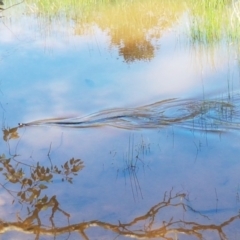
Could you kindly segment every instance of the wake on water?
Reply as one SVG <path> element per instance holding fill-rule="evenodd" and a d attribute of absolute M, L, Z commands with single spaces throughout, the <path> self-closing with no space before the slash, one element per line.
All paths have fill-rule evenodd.
<path fill-rule="evenodd" d="M 84 117 L 64 118 L 60 118 L 44 119 L 27 123 L 19 124 L 19 127 L 28 126 L 46 125 L 79 128 L 86 128 L 95 127 L 110 126 L 125 129 L 135 129 L 158 128 L 167 127 L 165 126 L 173 125 L 200 130 L 211 131 L 223 131 L 229 129 L 240 129 L 240 96 L 231 99 L 215 100 L 193 100 L 195 99 L 182 100 L 174 98 L 164 100 L 147 105 L 134 108 L 118 108 L 100 111 Z"/>

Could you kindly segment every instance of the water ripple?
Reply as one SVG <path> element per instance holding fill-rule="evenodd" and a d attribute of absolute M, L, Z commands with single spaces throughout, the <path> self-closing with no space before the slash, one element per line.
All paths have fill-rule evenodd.
<path fill-rule="evenodd" d="M 80 128 L 100 127 L 105 126 L 110 126 L 125 129 L 135 129 L 158 128 L 167 127 L 165 126 L 173 125 L 200 130 L 215 131 L 223 131 L 229 129 L 240 129 L 240 112 L 239 103 L 240 98 L 220 100 L 195 100 L 191 99 L 185 100 L 175 99 L 177 98 L 168 99 L 151 104 L 134 108 L 117 108 L 100 111 L 84 117 L 64 118 L 60 118 L 44 119 L 27 123 L 19 124 L 19 126 L 54 125 L 65 127 Z"/>

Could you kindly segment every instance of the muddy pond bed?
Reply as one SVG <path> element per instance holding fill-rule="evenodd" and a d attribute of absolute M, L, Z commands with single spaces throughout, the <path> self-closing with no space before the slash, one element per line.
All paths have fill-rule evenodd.
<path fill-rule="evenodd" d="M 240 86 L 239 29 L 240 2 L 221 0 L 198 1 L 144 0 L 95 1 L 53 0 L 24 1 L 6 0 L 0 3 L 0 106 L 2 133 L 0 144 L 0 239 L 70 239 L 170 239 L 174 240 L 203 239 L 240 240 Z"/>

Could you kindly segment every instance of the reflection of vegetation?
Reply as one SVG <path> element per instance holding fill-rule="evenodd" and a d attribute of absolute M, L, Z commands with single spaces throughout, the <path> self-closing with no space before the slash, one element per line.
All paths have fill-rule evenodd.
<path fill-rule="evenodd" d="M 137 0 L 131 1 L 124 0 L 116 1 L 111 1 L 107 0 L 103 1 L 73 1 L 41 0 L 37 1 L 27 0 L 27 2 L 30 12 L 50 20 L 50 24 L 53 19 L 61 19 L 65 18 L 66 21 L 74 21 L 74 34 L 79 35 L 90 31 L 91 27 L 98 25 L 97 26 L 108 34 L 111 39 L 111 46 L 117 46 L 119 53 L 127 62 L 138 60 L 151 60 L 154 56 L 155 47 L 152 42 L 153 38 L 159 38 L 161 35 L 163 30 L 165 30 L 172 26 L 183 11 L 183 4 L 179 3 L 176 4 L 174 0 L 163 0 L 141 1 Z"/>
<path fill-rule="evenodd" d="M 146 213 L 135 218 L 131 221 L 127 223 L 121 223 L 120 221 L 116 224 L 94 220 L 61 227 L 55 227 L 52 220 L 52 227 L 48 228 L 42 225 L 38 213 L 40 208 L 36 205 L 34 210 L 31 216 L 24 219 L 19 219 L 15 222 L 2 222 L 1 227 L 1 232 L 4 232 L 14 228 L 27 233 L 32 233 L 37 235 L 36 239 L 39 239 L 39 235 L 52 235 L 54 236 L 66 233 L 77 232 L 85 239 L 90 239 L 87 235 L 86 230 L 89 234 L 89 230 L 94 227 L 98 227 L 122 236 L 129 237 L 137 239 L 142 238 L 146 238 L 153 239 L 151 238 L 167 239 L 171 240 L 183 234 L 194 237 L 200 240 L 205 238 L 205 234 L 210 231 L 215 231 L 221 240 L 228 239 L 228 237 L 224 231 L 224 228 L 235 222 L 239 218 L 238 214 L 219 224 L 202 224 L 197 222 L 184 220 L 185 219 L 179 219 L 179 216 L 174 216 L 178 210 L 182 210 L 185 212 L 190 211 L 206 220 L 211 221 L 205 216 L 200 213 L 184 202 L 188 202 L 186 193 L 178 193 L 173 195 L 171 190 L 168 197 L 166 193 L 163 200 L 149 209 Z M 46 203 L 51 204 L 52 210 L 51 219 L 57 210 L 63 212 L 68 218 L 68 214 L 63 211 L 58 207 L 58 203 L 55 195 Z M 173 215 L 167 219 L 166 218 L 161 220 L 161 215 L 164 211 L 168 211 Z M 34 224 L 33 220 L 37 220 Z"/>
<path fill-rule="evenodd" d="M 131 62 L 137 60 L 149 60 L 153 58 L 157 47 L 153 42 L 153 39 L 159 39 L 164 31 L 174 25 L 184 12 L 188 12 L 189 22 L 189 32 L 192 43 L 203 43 L 207 44 L 216 43 L 226 37 L 230 42 L 238 42 L 240 34 L 240 1 L 220 0 L 204 0 L 200 1 L 188 0 L 184 1 L 164 0 L 153 0 L 149 1 L 143 0 L 137 0 L 129 1 L 125 0 L 113 1 L 108 0 L 98 1 L 89 1 L 81 0 L 77 1 L 69 0 L 40 0 L 36 1 L 30 0 L 26 0 L 26 12 L 31 15 L 32 14 L 38 17 L 38 21 L 43 22 L 38 26 L 41 26 L 40 32 L 44 29 L 49 32 L 53 28 L 48 26 L 61 24 L 66 27 L 65 31 L 69 31 L 68 29 L 73 27 L 75 36 L 93 32 L 96 26 L 109 35 L 111 41 L 110 45 L 118 48 L 119 55 L 123 57 L 126 62 Z"/>
<path fill-rule="evenodd" d="M 72 184 L 72 179 L 71 175 L 76 175 L 83 167 L 83 163 L 80 159 L 76 159 L 72 158 L 59 168 L 55 165 L 54 167 L 50 161 L 51 165 L 52 166 L 48 167 L 41 166 L 38 161 L 36 166 L 29 165 L 16 160 L 15 158 L 11 159 L 12 158 L 7 158 L 3 154 L 0 158 L 0 163 L 2 166 L 0 170 L 4 176 L 5 175 L 7 181 L 11 183 L 17 184 L 21 187 L 21 191 L 16 194 L 24 201 L 32 203 L 34 199 L 36 200 L 40 195 L 42 189 L 46 189 L 48 187 L 43 183 L 49 183 L 52 181 L 54 174 L 62 176 L 62 181 L 66 180 Z M 30 170 L 28 174 L 24 172 L 22 166 L 29 167 Z"/>
<path fill-rule="evenodd" d="M 106 30 L 111 38 L 111 44 L 118 47 L 120 55 L 124 57 L 125 61 L 130 62 L 136 60 L 151 60 L 154 56 L 155 47 L 152 42 L 152 38 L 159 38 L 163 31 L 167 29 L 173 25 L 183 10 L 182 4 L 175 4 L 174 1 L 165 0 L 161 1 L 155 0 L 153 1 L 121 1 L 118 3 L 110 4 L 106 7 L 102 8 L 100 13 L 94 13 L 94 17 L 98 15 L 96 22 L 95 17 L 93 23 L 96 23 L 101 29 Z"/>
<path fill-rule="evenodd" d="M 3 131 L 3 140 L 5 141 L 9 141 L 11 139 L 15 139 L 19 138 L 18 131 L 17 133 L 18 127 L 14 127 L 16 128 L 8 128 L 10 129 L 4 128 Z"/>
<path fill-rule="evenodd" d="M 159 37 L 164 29 L 168 28 L 175 23 L 185 10 L 184 4 L 187 3 L 188 13 L 191 18 L 190 23 L 190 35 L 193 42 L 213 43 L 220 40 L 224 37 L 231 40 L 238 40 L 240 32 L 240 1 L 220 0 L 208 0 L 196 1 L 192 0 L 182 1 L 160 1 L 156 0 L 152 1 L 145 1 L 135 0 L 130 2 L 125 0 L 113 1 L 106 0 L 101 2 L 91 1 L 81 1 L 75 2 L 70 1 L 44 0 L 39 1 L 33 6 L 31 0 L 28 0 L 29 6 L 42 16 L 45 15 L 58 16 L 64 12 L 67 19 L 72 19 L 76 22 L 75 29 L 75 34 L 82 33 L 84 29 L 88 26 L 97 24 L 101 29 L 108 31 L 112 44 L 118 46 L 120 54 L 124 57 L 126 61 L 132 61 L 138 59 L 151 59 L 154 54 L 154 48 L 151 42 L 152 37 Z"/>
<path fill-rule="evenodd" d="M 137 174 L 138 170 L 139 161 L 141 161 L 143 165 L 143 163 L 139 156 L 139 152 L 140 153 L 137 149 L 137 152 L 134 145 L 134 136 L 130 137 L 132 136 L 130 134 L 129 139 L 128 150 L 126 154 L 125 165 L 125 167 L 123 171 L 124 175 L 129 175 L 130 184 L 133 197 L 134 201 L 136 201 L 136 197 L 139 197 L 143 198 L 141 187 L 139 182 Z"/>
<path fill-rule="evenodd" d="M 55 213 L 59 211 L 69 218 L 71 216 L 60 208 L 56 195 L 49 196 L 44 192 L 49 188 L 49 184 L 53 181 L 54 176 L 60 176 L 62 180 L 72 183 L 73 177 L 77 175 L 79 171 L 83 169 L 83 162 L 79 159 L 72 158 L 61 166 L 53 165 L 50 159 L 50 166 L 41 166 L 39 162 L 35 165 L 31 165 L 25 162 L 19 161 L 14 157 L 8 159 L 4 154 L 0 156 L 0 171 L 7 181 L 4 183 L 0 183 L 0 186 L 8 192 L 13 198 L 13 203 L 20 204 L 22 208 L 26 208 L 27 212 L 27 217 L 20 216 L 17 212 L 18 223 L 10 224 L 10 226 L 20 228 L 24 231 L 32 231 L 37 235 L 36 240 L 41 233 L 41 229 L 42 223 L 40 214 L 44 210 L 51 209 L 51 214 L 49 220 L 54 228 L 54 220 L 53 220 Z M 17 127 L 11 129 L 3 129 L 4 137 L 5 142 L 18 137 Z M 1 231 L 8 226 L 8 223 L 1 223 Z M 30 169 L 27 171 L 23 169 Z M 14 186 L 9 187 L 10 184 Z"/>
<path fill-rule="evenodd" d="M 138 178 L 138 172 L 141 166 L 144 170 L 145 164 L 144 160 L 146 153 L 147 155 L 150 151 L 150 144 L 145 141 L 142 136 L 140 143 L 135 144 L 134 139 L 134 135 L 130 135 L 129 137 L 128 148 L 127 152 L 124 155 L 124 166 L 122 169 L 125 179 L 125 185 L 126 183 L 126 179 L 129 178 L 131 191 L 132 191 L 133 198 L 136 203 L 136 198 L 140 198 L 139 197 L 143 199 L 143 196 L 139 179 Z M 117 178 L 120 170 L 118 167 L 117 174 Z M 120 162 L 122 162 L 122 159 L 120 159 Z"/>
<path fill-rule="evenodd" d="M 174 25 L 184 12 L 188 12 L 189 22 L 189 32 L 192 43 L 199 43 L 210 44 L 218 42 L 225 38 L 232 42 L 238 42 L 240 34 L 240 1 L 222 0 L 203 0 L 199 1 L 189 0 L 184 1 L 164 0 L 153 0 L 149 1 L 143 0 L 137 0 L 129 1 L 125 0 L 113 1 L 108 0 L 98 1 L 89 1 L 81 0 L 77 1 L 69 0 L 40 0 L 36 1 L 30 0 L 26 0 L 26 12 L 37 16 L 39 21 L 42 21 L 40 32 L 44 29 L 49 32 L 52 28 L 48 26 L 56 25 L 60 24 L 67 27 L 65 31 L 69 28 L 74 28 L 73 34 L 78 35 L 93 32 L 96 26 L 106 32 L 110 38 L 111 42 L 111 46 L 118 48 L 119 53 L 127 63 L 137 60 L 149 60 L 153 58 L 157 47 L 153 42 L 153 39 L 159 39 L 163 31 Z M 5 7 L 8 8 L 10 3 Z"/>
<path fill-rule="evenodd" d="M 3 154 L 0 158 L 0 171 L 6 179 L 6 183 L 0 183 L 0 187 L 13 197 L 12 203 L 21 208 L 21 215 L 17 210 L 16 215 L 16 221 L 7 221 L 1 220 L 0 227 L 1 233 L 14 230 L 20 231 L 27 234 L 31 233 L 35 235 L 35 239 L 39 239 L 44 235 L 51 235 L 56 238 L 57 235 L 70 234 L 73 232 L 79 233 L 83 239 L 90 239 L 89 235 L 93 227 L 98 227 L 115 234 L 136 239 L 143 238 L 175 239 L 183 234 L 201 240 L 208 236 L 210 230 L 218 234 L 221 240 L 228 239 L 225 229 L 236 222 L 240 216 L 236 215 L 219 224 L 215 224 L 206 216 L 192 207 L 188 198 L 188 195 L 183 192 L 174 194 L 172 189 L 169 194 L 165 193 L 163 200 L 150 208 L 146 213 L 136 217 L 128 222 L 109 223 L 97 220 L 86 221 L 78 223 L 65 225 L 61 226 L 57 226 L 55 220 L 57 214 L 61 213 L 69 220 L 70 214 L 61 209 L 56 190 L 54 196 L 47 191 L 54 177 L 61 176 L 62 179 L 72 183 L 71 175 L 77 175 L 78 172 L 83 169 L 83 162 L 79 159 L 71 159 L 61 166 L 53 165 L 50 159 L 50 166 L 42 166 L 39 162 L 35 165 L 31 165 L 25 162 L 18 161 L 15 157 L 7 158 Z M 130 136 L 126 164 L 129 172 L 133 179 L 136 178 L 136 169 L 141 156 L 145 154 L 149 151 L 149 147 L 143 139 L 140 145 L 135 148 L 133 136 Z M 3 130 L 6 141 L 11 141 L 11 134 L 18 136 L 16 128 L 13 129 Z M 135 182 L 136 191 L 141 191 L 139 183 Z M 191 215 L 196 218 L 198 222 L 189 220 Z M 48 214 L 50 224 L 46 222 L 46 214 Z M 186 221 L 184 214 L 189 213 Z"/>
<path fill-rule="evenodd" d="M 42 232 L 40 229 L 42 224 L 40 214 L 44 210 L 51 209 L 50 221 L 51 221 L 53 227 L 54 227 L 54 223 L 53 219 L 56 212 L 59 211 L 69 218 L 71 216 L 59 207 L 59 203 L 56 195 L 49 197 L 43 194 L 44 190 L 48 188 L 48 186 L 53 179 L 54 175 L 60 175 L 63 181 L 65 180 L 72 183 L 72 179 L 71 175 L 76 175 L 83 167 L 83 163 L 80 159 L 76 159 L 72 158 L 60 167 L 51 165 L 50 167 L 41 166 L 39 162 L 35 166 L 25 163 L 15 160 L 17 159 L 6 158 L 3 154 L 0 158 L 0 162 L 1 166 L 0 170 L 7 180 L 4 184 L 0 183 L 1 187 L 7 191 L 14 199 L 13 203 L 15 202 L 21 203 L 22 207 L 26 206 L 28 213 L 26 219 L 18 215 L 19 222 L 11 226 L 20 227 L 24 230 L 30 229 L 38 235 Z M 11 190 L 7 187 L 10 183 L 15 185 L 16 190 Z M 24 171 L 22 167 L 29 167 L 29 172 Z M 4 228 L 4 223 L 2 227 Z M 37 222 L 37 225 L 34 224 Z"/>

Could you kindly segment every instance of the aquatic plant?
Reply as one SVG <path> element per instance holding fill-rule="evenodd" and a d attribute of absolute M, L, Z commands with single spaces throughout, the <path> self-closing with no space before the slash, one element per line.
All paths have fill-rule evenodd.
<path fill-rule="evenodd" d="M 196 1 L 190 0 L 187 1 L 188 5 L 189 23 L 189 32 L 192 43 L 210 44 L 214 44 L 219 42 L 223 40 L 227 40 L 229 42 L 238 42 L 240 35 L 240 1 L 218 0 L 208 0 Z"/>

